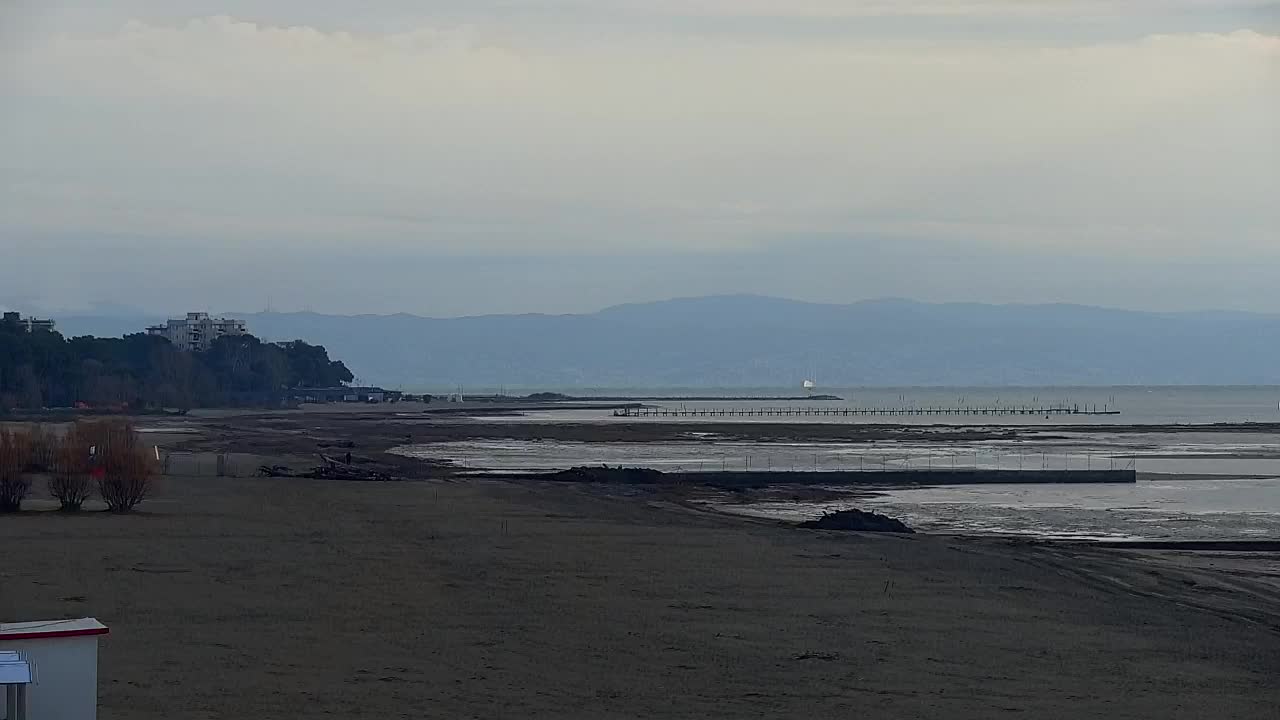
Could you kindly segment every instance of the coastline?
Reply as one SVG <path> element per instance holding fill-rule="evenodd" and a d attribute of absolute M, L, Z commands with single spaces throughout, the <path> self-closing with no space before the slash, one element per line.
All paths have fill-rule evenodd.
<path fill-rule="evenodd" d="M 383 717 L 414 710 L 446 716 L 737 718 L 752 716 L 838 718 L 850 714 L 988 719 L 993 713 L 1020 712 L 1039 717 L 1270 717 L 1280 694 L 1272 679 L 1280 668 L 1280 609 L 1265 585 L 1164 558 L 1164 554 L 1007 539 L 875 535 L 816 531 L 695 511 L 659 496 L 628 497 L 588 487 L 505 481 L 358 483 L 313 480 L 168 476 L 146 512 L 130 517 L 30 513 L 0 522 L 0 538 L 32 549 L 7 567 L 0 617 L 92 613 L 113 626 L 100 654 L 102 716 L 133 719 L 232 714 L 269 719 L 328 713 Z M 226 674 L 248 665 L 260 669 L 233 694 L 225 693 Z"/>
<path fill-rule="evenodd" d="M 0 519 L 0 542 L 21 543 L 25 553 L 5 566 L 0 618 L 93 613 L 113 625 L 100 662 L 103 717 L 131 719 L 232 714 L 268 719 L 327 713 L 390 717 L 409 709 L 445 716 L 735 718 L 756 716 L 988 718 L 1006 712 L 1038 717 L 1270 717 L 1280 699 L 1280 569 L 1275 552 L 1103 546 L 1096 543 L 935 534 L 901 536 L 804 530 L 780 521 L 734 517 L 700 507 L 678 488 L 464 478 L 453 468 L 385 454 L 425 428 L 380 415 L 276 414 L 184 420 L 199 432 L 148 433 L 148 441 L 192 460 L 162 478 L 156 496 L 135 516 L 32 512 Z M 406 482 L 358 482 L 249 477 L 258 462 L 305 468 L 320 450 L 349 447 L 358 466 L 392 470 Z M 248 665 L 261 669 L 234 694 L 225 693 L 225 675 Z M 214 477 L 216 452 L 232 452 L 234 477 Z"/>

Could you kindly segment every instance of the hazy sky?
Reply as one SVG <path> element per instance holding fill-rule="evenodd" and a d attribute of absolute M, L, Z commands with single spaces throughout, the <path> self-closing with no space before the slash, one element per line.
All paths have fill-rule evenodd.
<path fill-rule="evenodd" d="M 152 311 L 293 309 L 434 314 L 589 310 L 615 302 L 750 291 L 833 303 L 888 295 L 933 300 L 1073 302 L 1165 309 L 1220 307 L 1280 311 L 1280 2 L 1175 0 L 401 0 L 361 3 L 328 0 L 0 0 L 0 306 L 56 312 L 114 303 Z"/>

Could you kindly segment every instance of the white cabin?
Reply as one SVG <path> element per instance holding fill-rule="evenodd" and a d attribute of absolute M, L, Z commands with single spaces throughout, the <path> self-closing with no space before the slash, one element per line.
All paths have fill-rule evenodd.
<path fill-rule="evenodd" d="M 0 652 L 16 653 L 30 669 L 30 682 L 25 684 L 25 715 L 20 711 L 11 716 L 9 711 L 0 706 L 0 720 L 94 720 L 97 716 L 98 640 L 109 632 L 107 627 L 93 618 L 12 623 L 0 623 Z"/>

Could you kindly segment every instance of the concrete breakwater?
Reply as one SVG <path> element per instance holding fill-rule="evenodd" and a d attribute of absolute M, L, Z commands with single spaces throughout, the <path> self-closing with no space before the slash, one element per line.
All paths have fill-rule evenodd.
<path fill-rule="evenodd" d="M 666 472 L 645 468 L 588 466 L 541 474 L 522 474 L 517 477 L 558 482 L 647 484 L 667 484 L 690 483 L 726 488 L 749 488 L 773 485 L 852 486 L 882 487 L 999 484 L 1136 484 L 1137 474 L 1135 469 L 1075 470 L 912 469 L 876 471 L 744 471 Z"/>
<path fill-rule="evenodd" d="M 790 406 L 749 408 L 731 407 L 707 408 L 674 408 L 638 406 L 615 409 L 613 415 L 618 418 L 678 418 L 701 417 L 860 417 L 883 416 L 1042 416 L 1103 416 L 1120 415 L 1119 411 L 1108 407 L 1072 405 L 1068 406 L 998 406 L 922 407 L 833 407 L 829 406 L 803 407 Z"/>

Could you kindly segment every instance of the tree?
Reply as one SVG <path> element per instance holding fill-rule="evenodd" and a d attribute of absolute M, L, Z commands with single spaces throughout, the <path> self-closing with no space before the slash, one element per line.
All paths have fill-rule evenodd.
<path fill-rule="evenodd" d="M 301 340 L 294 341 L 280 344 L 295 375 L 291 387 L 333 387 L 352 382 L 355 378 L 348 368 L 340 361 L 331 361 L 324 346 L 313 346 Z"/>
<path fill-rule="evenodd" d="M 28 333 L 15 323 L 0 324 L 0 411 L 14 408 L 69 407 L 79 402 L 106 407 L 189 407 L 237 405 L 270 405 L 278 403 L 287 390 L 312 387 L 331 387 L 351 382 L 354 377 L 343 363 L 331 360 L 325 348 L 298 340 L 286 343 L 265 343 L 250 334 L 217 338 L 208 351 L 191 353 L 175 347 L 164 338 L 139 333 L 117 338 L 76 337 L 69 340 L 55 332 Z"/>
<path fill-rule="evenodd" d="M 60 509 L 65 512 L 75 512 L 80 510 L 83 504 L 90 496 L 92 486 L 89 475 L 89 449 L 92 442 L 85 438 L 81 426 L 77 425 L 69 430 L 56 444 L 48 487 L 49 494 L 60 502 Z"/>
<path fill-rule="evenodd" d="M 26 433 L 11 431 L 0 428 L 0 512 L 18 512 L 30 488 L 30 481 L 25 472 L 30 460 L 30 441 Z"/>
<path fill-rule="evenodd" d="M 86 442 L 95 450 L 89 462 L 91 475 L 96 479 L 98 492 L 110 512 L 123 513 L 132 511 L 152 492 L 155 463 L 153 457 L 142 444 L 133 425 L 122 420 L 84 424 L 80 442 L 81 448 Z"/>
<path fill-rule="evenodd" d="M 54 463 L 59 439 L 54 433 L 49 431 L 44 425 L 36 424 L 27 431 L 28 445 L 28 459 L 27 472 L 44 473 L 52 470 Z"/>

